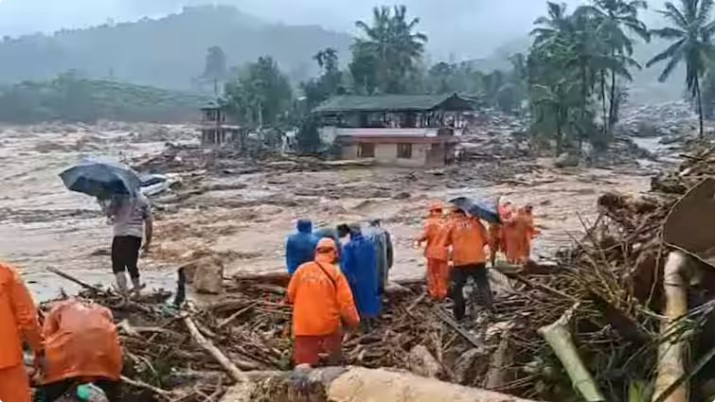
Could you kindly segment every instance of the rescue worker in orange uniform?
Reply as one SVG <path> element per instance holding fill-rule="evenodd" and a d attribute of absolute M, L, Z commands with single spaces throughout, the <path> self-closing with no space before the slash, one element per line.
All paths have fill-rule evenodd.
<path fill-rule="evenodd" d="M 0 262 L 0 401 L 7 402 L 27 402 L 32 401 L 29 379 L 23 362 L 23 341 L 27 342 L 34 353 L 36 366 L 42 371 L 44 360 L 43 340 L 40 325 L 38 321 L 36 308 L 28 291 L 19 276 L 14 269 Z"/>
<path fill-rule="evenodd" d="M 429 209 L 429 216 L 425 222 L 422 235 L 416 240 L 419 245 L 424 242 L 426 243 L 424 254 L 427 261 L 427 272 L 426 276 L 429 296 L 433 299 L 437 300 L 441 300 L 447 296 L 449 272 L 447 248 L 444 245 L 442 238 L 445 223 L 442 216 L 443 209 L 441 203 L 435 202 L 430 204 Z"/>
<path fill-rule="evenodd" d="M 489 236 L 490 260 L 491 266 L 494 268 L 498 252 L 505 250 L 504 245 L 504 239 L 502 233 L 502 224 L 501 223 L 490 223 L 488 227 Z M 503 217 L 509 213 L 511 206 L 511 202 L 507 201 L 501 204 L 501 199 L 499 196 L 496 202 L 497 212 L 502 222 Z"/>
<path fill-rule="evenodd" d="M 454 303 L 453 308 L 454 317 L 461 321 L 465 314 L 465 303 L 463 293 L 463 289 L 468 278 L 472 278 L 476 285 L 482 303 L 488 310 L 492 311 L 492 296 L 486 264 L 486 255 L 484 249 L 489 243 L 489 238 L 485 228 L 479 219 L 467 216 L 465 212 L 458 208 L 453 208 L 453 215 L 445 230 L 444 237 L 444 245 L 451 248 L 453 267 L 450 271 L 450 292 Z"/>
<path fill-rule="evenodd" d="M 72 388 L 83 383 L 92 383 L 103 390 L 110 401 L 118 401 L 120 397 L 119 383 L 122 366 L 122 354 L 118 336 L 111 312 L 106 308 L 97 304 L 76 299 L 70 299 L 54 304 L 43 324 L 43 333 L 45 337 L 46 369 L 42 377 L 39 393 L 44 401 L 55 401 Z"/>
<path fill-rule="evenodd" d="M 520 236 L 521 238 L 521 246 L 520 250 L 519 263 L 525 263 L 530 259 L 531 253 L 532 240 L 541 232 L 535 228 L 533 214 L 533 205 L 528 204 L 521 210 L 519 228 L 521 232 Z"/>
<path fill-rule="evenodd" d="M 337 250 L 335 242 L 329 238 L 323 238 L 318 242 L 314 260 L 300 265 L 293 275 L 288 286 L 287 301 L 293 305 L 292 328 L 294 338 L 293 357 L 295 365 L 307 364 L 312 366 L 318 364 L 320 352 L 327 353 L 329 364 L 338 364 L 342 356 L 343 325 L 350 328 L 357 327 L 360 320 L 348 282 L 336 266 Z"/>
<path fill-rule="evenodd" d="M 508 263 L 513 264 L 518 264 L 523 256 L 524 246 L 524 226 L 523 209 L 518 209 L 517 213 L 512 210 L 512 204 L 504 206 L 502 213 L 501 211 L 502 233 L 501 231 L 503 246 Z"/>

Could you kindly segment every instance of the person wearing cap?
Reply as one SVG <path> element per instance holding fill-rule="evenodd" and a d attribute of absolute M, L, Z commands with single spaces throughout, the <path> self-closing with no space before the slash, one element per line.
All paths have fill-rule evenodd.
<path fill-rule="evenodd" d="M 389 272 L 393 265 L 393 246 L 389 232 L 381 227 L 380 219 L 374 219 L 369 222 L 369 225 L 365 232 L 364 237 L 372 243 L 375 251 L 376 261 L 376 265 L 378 276 L 378 286 L 379 294 L 382 295 L 388 282 Z"/>
<path fill-rule="evenodd" d="M 291 278 L 287 291 L 287 300 L 292 306 L 293 360 L 295 365 L 318 365 L 320 353 L 327 353 L 329 364 L 336 365 L 341 361 L 342 354 L 343 326 L 353 328 L 359 324 L 360 319 L 357 313 L 352 293 L 345 276 L 336 268 L 337 251 L 335 242 L 329 238 L 322 238 L 317 244 L 314 260 L 300 265 Z"/>
<path fill-rule="evenodd" d="M 454 317 L 458 320 L 463 320 L 465 313 L 465 305 L 463 290 L 468 278 L 472 278 L 476 285 L 483 304 L 487 309 L 492 310 L 492 297 L 486 265 L 486 255 L 484 249 L 489 243 L 489 238 L 485 228 L 478 218 L 469 217 L 460 207 L 453 207 L 453 215 L 445 229 L 444 236 L 444 245 L 451 248 L 453 267 L 450 271 L 450 293 L 454 303 L 453 308 Z"/>
<path fill-rule="evenodd" d="M 379 294 L 379 276 L 377 269 L 375 250 L 373 244 L 363 237 L 360 226 L 353 223 L 350 227 L 350 241 L 344 245 L 341 257 L 341 268 L 346 277 L 351 288 L 358 312 L 362 320 L 364 328 L 371 329 L 373 320 L 379 316 L 381 308 L 381 300 Z"/>
<path fill-rule="evenodd" d="M 448 262 L 448 253 L 441 238 L 445 224 L 442 217 L 442 204 L 438 202 L 434 202 L 429 205 L 429 213 L 424 225 L 423 231 L 420 237 L 416 240 L 418 244 L 425 243 L 424 255 L 427 261 L 427 267 L 426 276 L 429 296 L 433 299 L 440 300 L 447 296 L 449 271 Z"/>

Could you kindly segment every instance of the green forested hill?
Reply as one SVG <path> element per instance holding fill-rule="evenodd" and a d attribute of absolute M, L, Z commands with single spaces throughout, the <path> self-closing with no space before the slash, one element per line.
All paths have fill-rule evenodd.
<path fill-rule="evenodd" d="M 306 79 L 315 69 L 311 56 L 322 48 L 333 47 L 343 53 L 351 43 L 350 36 L 329 31 L 317 26 L 293 26 L 267 23 L 227 6 L 200 6 L 185 9 L 180 13 L 155 20 L 145 19 L 132 23 L 107 24 L 87 29 L 63 30 L 51 35 L 39 34 L 14 38 L 6 37 L 0 44 L 0 83 L 13 83 L 24 80 L 46 79 L 74 68 L 87 77 L 109 79 L 166 88 L 191 89 L 192 79 L 202 73 L 207 47 L 220 46 L 225 52 L 229 66 L 247 63 L 263 55 L 271 55 L 290 78 L 296 81 Z"/>
<path fill-rule="evenodd" d="M 200 106 L 208 101 L 205 97 L 182 92 L 104 80 L 89 80 L 75 77 L 71 72 L 46 81 L 26 82 L 0 88 L 0 122 L 19 123 L 32 123 L 48 121 L 90 122 L 99 119 L 157 122 L 187 121 L 196 117 Z"/>

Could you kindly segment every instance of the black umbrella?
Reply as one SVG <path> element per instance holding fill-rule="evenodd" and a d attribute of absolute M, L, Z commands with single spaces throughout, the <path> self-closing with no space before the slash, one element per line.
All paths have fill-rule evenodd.
<path fill-rule="evenodd" d="M 471 215 L 479 218 L 491 223 L 500 223 L 500 217 L 495 207 L 490 203 L 483 201 L 475 201 L 466 197 L 458 197 L 450 200 L 450 203 L 465 211 Z"/>
<path fill-rule="evenodd" d="M 75 166 L 63 171 L 60 175 L 66 187 L 70 190 L 82 193 L 99 198 L 106 199 L 114 195 L 125 195 L 134 196 L 138 193 L 141 183 L 140 179 L 132 169 L 123 164 L 107 161 L 96 160 L 86 160 Z"/>

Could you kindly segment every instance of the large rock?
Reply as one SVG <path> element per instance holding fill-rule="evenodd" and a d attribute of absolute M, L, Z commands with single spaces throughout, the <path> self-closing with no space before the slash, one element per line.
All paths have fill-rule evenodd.
<path fill-rule="evenodd" d="M 456 378 L 455 381 L 461 384 L 471 384 L 478 378 L 484 376 L 487 371 L 489 363 L 489 354 L 485 349 L 477 348 L 473 348 L 462 353 L 455 363 L 455 367 L 453 370 Z"/>
<path fill-rule="evenodd" d="M 411 372 L 424 377 L 428 377 L 437 378 L 442 370 L 442 366 L 434 357 L 424 345 L 415 345 L 410 351 L 408 357 L 408 367 Z"/>
<path fill-rule="evenodd" d="M 558 168 L 575 167 L 579 165 L 579 157 L 565 152 L 563 153 L 555 160 L 554 165 Z"/>
<path fill-rule="evenodd" d="M 195 290 L 199 293 L 218 294 L 222 292 L 222 286 L 224 270 L 223 262 L 220 258 L 212 256 L 206 256 L 198 259 L 186 264 L 181 267 L 184 271 L 187 279 L 187 283 L 193 284 Z"/>

